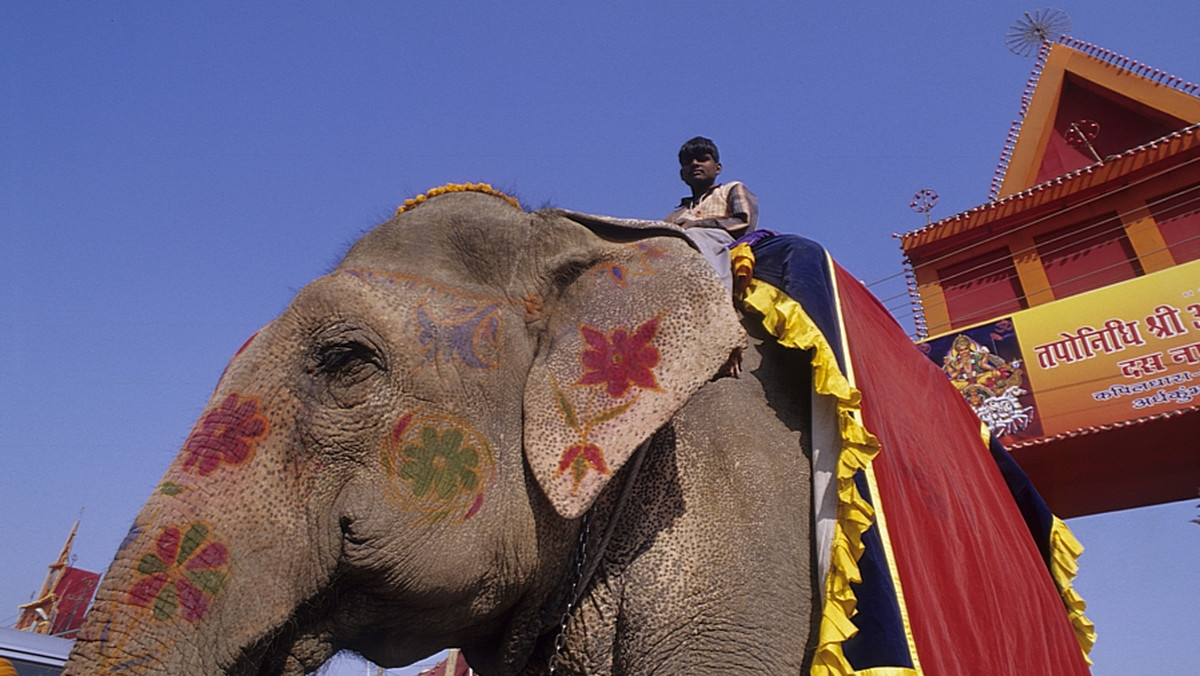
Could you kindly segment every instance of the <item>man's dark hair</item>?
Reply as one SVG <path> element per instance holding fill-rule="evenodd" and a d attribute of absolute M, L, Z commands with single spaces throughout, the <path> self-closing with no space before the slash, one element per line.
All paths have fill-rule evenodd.
<path fill-rule="evenodd" d="M 719 162 L 719 153 L 717 147 L 713 141 L 705 137 L 697 136 L 685 142 L 680 149 L 678 156 L 681 165 L 691 161 L 692 159 L 702 157 L 707 154 L 711 155 L 714 161 Z"/>

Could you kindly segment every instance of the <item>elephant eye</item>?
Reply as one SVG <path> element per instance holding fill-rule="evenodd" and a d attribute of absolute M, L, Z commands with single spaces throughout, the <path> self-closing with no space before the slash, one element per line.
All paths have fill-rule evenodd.
<path fill-rule="evenodd" d="M 308 353 L 307 390 L 320 401 L 338 408 L 348 409 L 364 404 L 377 395 L 384 383 L 380 379 L 387 371 L 387 355 L 381 348 L 382 340 L 370 329 L 348 325 L 343 322 L 332 322 L 314 332 Z"/>
<path fill-rule="evenodd" d="M 374 347 L 358 341 L 347 341 L 323 345 L 318 348 L 316 356 L 316 372 L 342 385 L 350 385 L 361 381 L 383 368 L 383 357 Z"/>

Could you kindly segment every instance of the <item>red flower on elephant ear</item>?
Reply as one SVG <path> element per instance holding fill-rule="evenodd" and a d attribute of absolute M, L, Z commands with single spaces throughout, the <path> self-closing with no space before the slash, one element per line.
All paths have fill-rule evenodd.
<path fill-rule="evenodd" d="M 591 443 L 572 444 L 561 457 L 555 477 L 559 476 L 569 469 L 572 471 L 573 491 L 577 490 L 588 471 L 593 470 L 605 475 L 612 474 L 605 461 L 602 449 Z"/>
<path fill-rule="evenodd" d="M 269 428 L 268 421 L 259 411 L 259 400 L 252 397 L 242 397 L 236 393 L 231 393 L 217 407 L 206 414 L 199 425 L 186 442 L 183 450 L 185 458 L 183 466 L 185 470 L 195 469 L 201 475 L 209 475 L 222 464 L 239 465 L 248 461 L 253 453 L 255 444 L 266 436 Z"/>
<path fill-rule="evenodd" d="M 655 317 L 641 325 L 631 334 L 624 328 L 616 328 L 607 336 L 598 330 L 585 326 L 580 327 L 582 337 L 588 346 L 579 356 L 585 370 L 577 385 L 604 384 L 609 398 L 622 398 L 633 385 L 643 389 L 656 389 L 658 385 L 652 369 L 659 364 L 660 351 L 650 344 L 657 329 L 659 318 Z"/>

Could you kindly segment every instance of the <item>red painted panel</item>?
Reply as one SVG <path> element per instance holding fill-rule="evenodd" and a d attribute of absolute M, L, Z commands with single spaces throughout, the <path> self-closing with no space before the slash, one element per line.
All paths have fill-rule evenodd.
<path fill-rule="evenodd" d="M 939 270 L 939 277 L 946 300 L 951 325 L 957 328 L 987 319 L 1012 313 L 1027 307 L 1021 287 L 1008 248 L 991 251 L 954 265 Z"/>
<path fill-rule="evenodd" d="M 52 591 L 57 598 L 51 631 L 53 635 L 68 638 L 74 638 L 82 624 L 85 615 L 100 578 L 100 574 L 68 566 Z"/>
<path fill-rule="evenodd" d="M 1200 259 L 1200 184 L 1151 200 L 1149 206 L 1160 232 L 1177 264 Z"/>
<path fill-rule="evenodd" d="M 1101 159 L 1119 153 L 1162 137 L 1186 126 L 1186 121 L 1169 118 L 1159 111 L 1153 111 L 1144 105 L 1097 85 L 1079 80 L 1068 74 L 1063 84 L 1053 130 L 1036 179 L 1038 184 L 1098 162 L 1086 144 L 1067 142 L 1071 122 L 1094 121 L 1098 128 L 1088 141 Z"/>
<path fill-rule="evenodd" d="M 1140 276 L 1143 272 L 1125 235 L 1123 225 L 1115 212 L 1035 237 L 1038 254 L 1057 300 Z"/>

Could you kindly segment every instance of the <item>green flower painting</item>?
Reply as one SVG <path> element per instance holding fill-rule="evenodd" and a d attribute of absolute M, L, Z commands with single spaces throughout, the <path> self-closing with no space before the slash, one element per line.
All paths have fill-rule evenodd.
<path fill-rule="evenodd" d="M 464 436 L 460 430 L 452 428 L 440 432 L 435 426 L 427 425 L 421 431 L 419 442 L 405 445 L 402 452 L 406 460 L 399 470 L 399 478 L 410 482 L 412 494 L 418 498 L 424 498 L 432 493 L 439 499 L 445 501 L 450 500 L 460 493 L 474 491 L 479 484 L 479 452 L 471 446 L 464 444 Z"/>
<path fill-rule="evenodd" d="M 488 441 L 465 421 L 450 415 L 413 412 L 401 416 L 381 445 L 380 458 L 387 479 L 387 492 L 391 498 L 405 508 L 419 513 L 418 521 L 428 523 L 452 521 L 461 522 L 473 517 L 483 505 L 485 491 L 494 474 L 495 462 Z"/>

